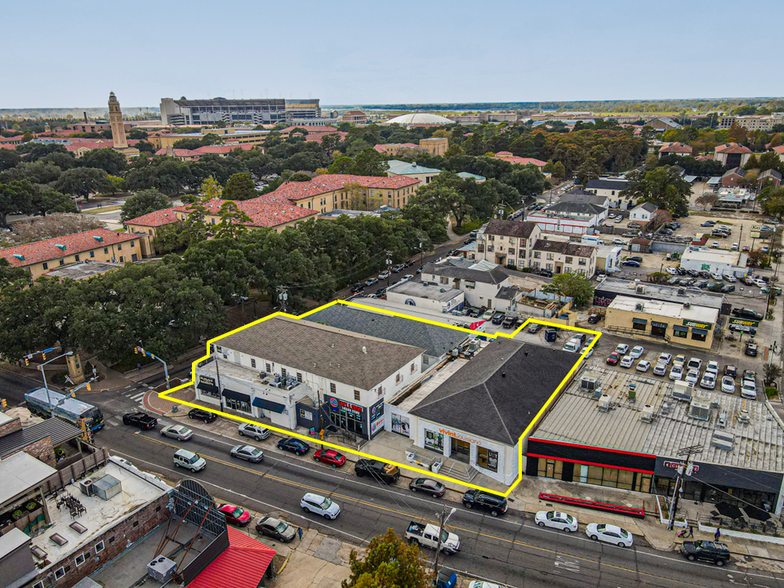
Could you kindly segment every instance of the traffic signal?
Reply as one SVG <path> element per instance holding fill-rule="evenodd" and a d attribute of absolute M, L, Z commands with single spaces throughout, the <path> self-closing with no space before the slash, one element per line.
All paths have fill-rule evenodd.
<path fill-rule="evenodd" d="M 91 391 L 91 384 L 89 383 L 87 383 L 86 387 L 88 391 Z"/>
<path fill-rule="evenodd" d="M 0 407 L 1 405 L 3 412 L 7 407 L 7 403 L 6 399 L 0 399 Z"/>
<path fill-rule="evenodd" d="M 28 366 L 29 366 L 29 359 L 26 355 L 25 357 L 25 365 Z"/>
<path fill-rule="evenodd" d="M 139 350 L 139 348 L 138 347 L 134 347 L 134 354 L 138 354 Z"/>
<path fill-rule="evenodd" d="M 42 353 L 42 359 L 45 360 L 46 360 L 46 353 L 44 353 L 46 352 Z"/>

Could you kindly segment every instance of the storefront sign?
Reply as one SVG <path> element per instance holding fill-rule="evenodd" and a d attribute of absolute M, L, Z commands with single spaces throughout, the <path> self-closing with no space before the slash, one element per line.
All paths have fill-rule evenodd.
<path fill-rule="evenodd" d="M 377 403 L 371 407 L 370 412 L 370 417 L 371 421 L 375 421 L 383 417 L 384 413 L 384 404 L 383 400 Z"/>
<path fill-rule="evenodd" d="M 391 428 L 392 432 L 404 435 L 404 436 L 408 437 L 410 433 L 410 420 L 407 415 L 401 414 L 396 412 L 392 412 L 391 417 Z"/>
<path fill-rule="evenodd" d="M 199 375 L 199 383 L 215 387 L 216 386 L 216 382 L 214 378 L 203 375 Z"/>
<path fill-rule="evenodd" d="M 339 406 L 347 410 L 352 411 L 359 413 L 363 412 L 363 407 L 356 405 L 352 404 L 342 400 L 338 400 Z M 333 398 L 330 402 L 335 399 Z"/>
<path fill-rule="evenodd" d="M 742 318 L 732 317 L 728 320 L 730 324 L 734 324 L 752 327 L 759 327 L 760 321 L 744 319 Z"/>
<path fill-rule="evenodd" d="M 465 435 L 444 429 L 439 429 L 439 433 L 447 435 L 455 439 L 475 444 L 478 446 L 482 446 L 482 442 L 478 439 L 469 437 Z"/>
<path fill-rule="evenodd" d="M 683 321 L 684 326 L 688 326 L 696 328 L 705 329 L 710 329 L 712 325 L 709 323 L 703 323 L 685 319 Z"/>
<path fill-rule="evenodd" d="M 685 465 L 685 463 L 680 461 L 669 461 L 665 460 L 663 463 L 663 466 L 669 468 L 677 470 Z M 699 472 L 699 465 L 693 464 L 692 465 L 693 474 Z"/>
<path fill-rule="evenodd" d="M 651 321 L 651 325 L 652 327 L 661 328 L 665 328 L 665 330 L 668 326 L 668 324 L 654 321 Z"/>
<path fill-rule="evenodd" d="M 370 432 L 371 436 L 375 435 L 382 427 L 383 429 L 384 419 L 382 418 L 375 421 L 371 422 Z"/>
<path fill-rule="evenodd" d="M 339 403 L 337 398 L 332 398 L 328 401 L 330 405 L 333 410 L 337 411 L 339 406 Z"/>

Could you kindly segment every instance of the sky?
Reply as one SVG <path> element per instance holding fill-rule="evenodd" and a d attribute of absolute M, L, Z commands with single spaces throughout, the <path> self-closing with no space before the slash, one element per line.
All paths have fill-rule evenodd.
<path fill-rule="evenodd" d="M 760 0 L 745 17 L 743 3 L 718 0 L 638 2 L 569 0 L 531 2 L 527 0 L 346 2 L 238 0 L 171 0 L 120 2 L 33 0 L 0 0 L 0 54 L 5 56 L 0 72 L 0 108 L 104 107 L 112 90 L 124 107 L 158 106 L 161 97 L 186 98 L 319 98 L 322 105 L 508 101 L 540 101 L 784 96 L 784 57 L 773 33 L 759 23 L 784 21 L 784 1 Z"/>

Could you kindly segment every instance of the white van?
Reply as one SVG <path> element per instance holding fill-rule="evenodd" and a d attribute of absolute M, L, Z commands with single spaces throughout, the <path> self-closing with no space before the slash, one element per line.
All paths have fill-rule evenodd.
<path fill-rule="evenodd" d="M 571 338 L 564 346 L 562 350 L 568 352 L 572 353 L 576 353 L 581 347 L 581 340 L 577 338 Z"/>
<path fill-rule="evenodd" d="M 581 238 L 581 244 L 598 245 L 604 245 L 603 240 L 599 236 L 591 235 L 583 235 Z"/>
<path fill-rule="evenodd" d="M 173 461 L 175 467 L 177 468 L 182 467 L 188 469 L 193 472 L 198 472 L 202 470 L 206 467 L 206 460 L 197 453 L 184 449 L 180 449 L 174 454 Z"/>

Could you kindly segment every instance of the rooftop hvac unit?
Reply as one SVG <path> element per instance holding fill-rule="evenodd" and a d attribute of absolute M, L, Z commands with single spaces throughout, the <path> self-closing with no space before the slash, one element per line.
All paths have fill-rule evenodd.
<path fill-rule="evenodd" d="M 610 406 L 611 397 L 607 394 L 602 394 L 598 401 L 598 409 L 604 411 L 608 411 Z"/>
<path fill-rule="evenodd" d="M 691 304 L 687 302 L 688 303 L 684 303 L 683 306 L 684 309 L 689 309 L 691 308 Z"/>
<path fill-rule="evenodd" d="M 690 401 L 694 395 L 694 384 L 681 380 L 679 380 L 674 382 L 672 397 L 679 400 Z"/>
<path fill-rule="evenodd" d="M 696 397 L 691 401 L 689 409 L 689 416 L 701 420 L 707 421 L 710 419 L 711 409 L 711 405 L 710 400 L 706 400 L 703 398 Z"/>
<path fill-rule="evenodd" d="M 579 387 L 580 391 L 591 393 L 595 393 L 596 391 L 601 389 L 599 384 L 600 380 L 596 374 L 590 373 L 585 373 L 581 378 Z"/>
<path fill-rule="evenodd" d="M 79 486 L 81 493 L 87 496 L 93 496 L 94 493 L 93 488 L 93 479 L 85 479 L 79 482 Z"/>
<path fill-rule="evenodd" d="M 150 577 L 163 584 L 168 583 L 172 578 L 177 567 L 177 563 L 163 556 L 161 556 L 147 564 L 147 573 Z"/>
<path fill-rule="evenodd" d="M 644 307 L 643 303 L 637 303 L 635 306 L 635 311 L 639 312 L 643 312 L 644 308 Z"/>
<path fill-rule="evenodd" d="M 683 288 L 678 288 L 677 293 L 678 296 L 686 296 L 686 290 Z"/>
<path fill-rule="evenodd" d="M 723 450 L 728 451 L 732 451 L 734 444 L 734 436 L 729 433 L 721 431 L 714 431 L 713 435 L 711 439 L 711 446 Z"/>
<path fill-rule="evenodd" d="M 121 482 L 117 479 L 110 475 L 106 475 L 93 482 L 92 487 L 94 494 L 104 500 L 108 500 L 121 492 L 122 488 Z"/>
<path fill-rule="evenodd" d="M 640 421 L 647 423 L 652 423 L 654 415 L 654 406 L 646 404 L 643 408 L 641 412 Z"/>
<path fill-rule="evenodd" d="M 750 422 L 749 414 L 748 410 L 744 409 L 743 409 L 739 411 L 738 416 L 738 421 L 742 423 L 747 424 Z"/>
<path fill-rule="evenodd" d="M 646 291 L 646 286 L 643 284 L 637 284 L 635 288 L 635 292 L 639 294 L 644 294 Z"/>
<path fill-rule="evenodd" d="M 721 428 L 726 428 L 727 424 L 727 416 L 725 412 L 722 412 L 718 417 L 717 422 L 717 426 Z"/>

